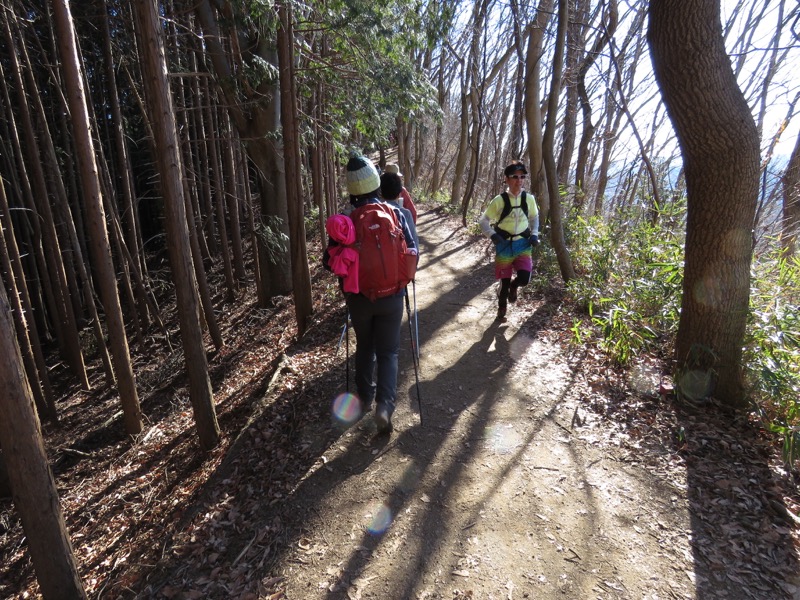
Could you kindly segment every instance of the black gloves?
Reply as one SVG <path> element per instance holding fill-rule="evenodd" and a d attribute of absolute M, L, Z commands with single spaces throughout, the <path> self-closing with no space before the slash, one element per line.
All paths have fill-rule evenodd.
<path fill-rule="evenodd" d="M 537 246 L 539 242 L 537 235 L 533 235 L 529 228 L 518 234 L 523 238 L 529 241 L 530 245 L 533 247 Z"/>
<path fill-rule="evenodd" d="M 503 240 L 502 236 L 497 233 L 495 233 L 491 235 L 491 241 L 496 245 L 500 244 Z"/>

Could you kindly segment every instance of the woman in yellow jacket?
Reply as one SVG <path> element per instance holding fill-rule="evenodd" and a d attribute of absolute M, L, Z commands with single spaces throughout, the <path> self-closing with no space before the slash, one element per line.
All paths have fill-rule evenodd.
<path fill-rule="evenodd" d="M 534 197 L 523 189 L 528 172 L 521 161 L 514 161 L 503 170 L 507 191 L 493 198 L 479 220 L 482 231 L 491 239 L 495 246 L 495 277 L 501 281 L 497 319 L 502 322 L 506 319 L 507 302 L 516 302 L 518 288 L 529 284 L 532 267 L 532 248 L 538 244 L 539 222 L 538 208 Z M 512 280 L 515 272 L 517 276 Z"/>

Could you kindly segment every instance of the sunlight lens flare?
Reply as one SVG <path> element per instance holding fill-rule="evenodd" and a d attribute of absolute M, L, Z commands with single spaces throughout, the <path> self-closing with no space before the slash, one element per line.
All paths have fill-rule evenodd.
<path fill-rule="evenodd" d="M 514 430 L 512 425 L 508 424 L 496 424 L 487 428 L 485 432 L 485 438 L 487 447 L 497 454 L 507 454 L 511 452 L 521 444 L 520 434 Z"/>
<path fill-rule="evenodd" d="M 334 400 L 332 407 L 332 413 L 336 421 L 345 425 L 351 425 L 359 419 L 362 413 L 362 407 L 361 402 L 357 395 L 349 392 L 339 394 Z"/>
<path fill-rule="evenodd" d="M 373 511 L 369 522 L 367 525 L 367 529 L 370 534 L 377 535 L 383 534 L 389 527 L 392 521 L 392 513 L 390 508 L 384 504 L 382 504 Z"/>

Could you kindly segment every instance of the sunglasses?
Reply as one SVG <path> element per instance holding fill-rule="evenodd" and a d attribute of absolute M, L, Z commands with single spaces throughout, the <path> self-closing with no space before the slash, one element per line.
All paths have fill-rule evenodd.
<path fill-rule="evenodd" d="M 513 179 L 518 179 L 522 180 L 526 179 L 527 176 L 523 174 L 524 175 L 512 175 L 508 176 L 508 178 Z"/>

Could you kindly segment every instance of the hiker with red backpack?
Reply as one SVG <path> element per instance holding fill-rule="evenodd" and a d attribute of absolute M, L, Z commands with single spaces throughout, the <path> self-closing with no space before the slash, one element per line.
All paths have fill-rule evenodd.
<path fill-rule="evenodd" d="M 323 266 L 341 276 L 351 322 L 356 334 L 355 373 L 356 390 L 363 415 L 375 404 L 374 422 L 380 434 L 390 434 L 393 428 L 391 419 L 396 403 L 400 334 L 406 285 L 414 279 L 417 263 L 417 248 L 415 239 L 402 212 L 378 198 L 381 182 L 375 166 L 366 156 L 354 156 L 347 162 L 346 179 L 352 210 L 348 216 L 334 215 L 325 226 L 331 236 L 323 257 Z M 342 246 L 357 252 L 355 259 L 338 260 L 342 255 Z M 352 227 L 344 220 L 349 217 Z"/>
<path fill-rule="evenodd" d="M 539 225 L 538 209 L 535 198 L 523 189 L 527 171 L 523 163 L 519 161 L 514 161 L 504 169 L 504 174 L 507 190 L 492 199 L 479 220 L 482 231 L 490 238 L 495 247 L 495 276 L 501 283 L 498 298 L 498 307 L 497 320 L 503 323 L 506 319 L 507 302 L 516 303 L 519 288 L 529 284 L 532 267 L 532 248 L 538 245 Z M 516 278 L 511 279 L 516 271 Z"/>

